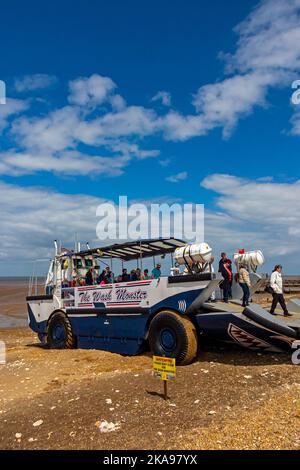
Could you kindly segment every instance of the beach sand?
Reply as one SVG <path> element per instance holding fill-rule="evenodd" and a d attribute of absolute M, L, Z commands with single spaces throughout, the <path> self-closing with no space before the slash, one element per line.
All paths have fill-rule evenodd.
<path fill-rule="evenodd" d="M 43 348 L 28 327 L 18 327 L 16 320 L 26 321 L 26 309 L 24 298 L 28 292 L 26 287 L 0 284 L 0 314 L 17 327 L 0 329 L 0 340 L 5 341 L 7 350 L 7 363 L 0 366 L 0 449 L 7 449 L 300 449 L 300 388 L 299 369 L 291 363 L 290 354 L 264 354 L 246 351 L 237 348 L 211 347 L 201 351 L 196 362 L 188 366 L 177 368 L 177 379 L 168 385 L 169 401 L 162 399 L 162 382 L 152 376 L 150 354 L 132 357 L 91 350 L 50 350 Z M 99 430 L 103 421 L 112 422 L 116 426 L 112 432 L 104 433 Z"/>

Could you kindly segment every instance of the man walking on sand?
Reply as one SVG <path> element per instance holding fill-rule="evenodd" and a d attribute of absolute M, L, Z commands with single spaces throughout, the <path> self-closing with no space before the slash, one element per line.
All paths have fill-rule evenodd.
<path fill-rule="evenodd" d="M 277 306 L 278 302 L 279 302 L 281 307 L 283 310 L 284 316 L 291 316 L 293 315 L 288 312 L 286 305 L 283 293 L 282 270 L 282 266 L 280 265 L 276 265 L 272 273 L 270 280 L 270 288 L 271 286 L 273 293 L 272 291 L 273 300 L 270 312 L 272 315 L 276 315 L 275 310 Z"/>

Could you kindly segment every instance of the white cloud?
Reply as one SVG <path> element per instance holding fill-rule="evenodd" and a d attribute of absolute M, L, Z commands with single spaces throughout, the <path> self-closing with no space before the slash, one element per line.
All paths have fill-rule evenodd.
<path fill-rule="evenodd" d="M 206 130 L 217 127 L 222 127 L 224 138 L 229 136 L 239 120 L 252 112 L 254 106 L 266 106 L 266 98 L 267 92 L 270 86 L 282 83 L 282 73 L 275 74 L 267 72 L 254 72 L 244 75 L 236 75 L 221 82 L 211 85 L 206 85 L 199 89 L 194 99 L 194 104 L 198 112 L 200 112 L 203 120 L 206 126 Z"/>
<path fill-rule="evenodd" d="M 143 160 L 149 158 L 154 158 L 159 156 L 160 155 L 160 151 L 156 149 L 148 150 L 146 150 L 140 149 L 138 145 L 136 144 L 125 142 L 121 142 L 123 141 L 117 142 L 113 141 L 109 144 L 108 142 L 107 146 L 111 148 L 114 152 L 119 153 L 123 155 L 131 158 L 135 157 L 138 159 Z"/>
<path fill-rule="evenodd" d="M 101 75 L 94 74 L 89 77 L 81 77 L 74 80 L 69 83 L 70 94 L 68 98 L 70 103 L 81 106 L 93 106 L 101 104 L 106 101 L 110 93 L 116 88 L 116 84 L 108 77 L 101 76 Z"/>
<path fill-rule="evenodd" d="M 96 239 L 96 208 L 104 199 L 78 194 L 72 195 L 62 194 L 46 188 L 35 188 L 29 187 L 25 188 L 0 182 L 1 213 L 0 258 L 11 260 L 14 264 L 10 267 L 9 262 L 2 271 L 2 275 L 15 275 L 19 268 L 21 274 L 25 272 L 30 273 L 33 260 L 40 258 L 49 258 L 52 254 L 53 239 L 58 238 L 65 245 L 73 247 L 74 234 L 77 233 L 80 239 L 92 242 Z M 42 269 L 48 269 L 46 263 Z"/>
<path fill-rule="evenodd" d="M 120 111 L 126 108 L 126 102 L 122 96 L 118 94 L 117 94 L 110 96 L 110 103 L 114 111 Z"/>
<path fill-rule="evenodd" d="M 152 102 L 155 102 L 160 101 L 163 105 L 168 107 L 171 106 L 171 95 L 169 92 L 163 91 L 158 91 L 151 99 Z"/>
<path fill-rule="evenodd" d="M 53 111 L 44 117 L 22 117 L 16 120 L 12 126 L 12 134 L 20 145 L 30 151 L 60 151 L 75 147 L 75 139 L 74 134 L 80 122 L 78 113 L 76 109 L 70 106 Z"/>
<path fill-rule="evenodd" d="M 8 124 L 9 118 L 15 115 L 20 113 L 28 108 L 29 105 L 27 101 L 20 100 L 8 98 L 6 100 L 6 104 L 0 105 L 0 132 L 4 130 Z"/>
<path fill-rule="evenodd" d="M 53 85 L 57 82 L 57 77 L 53 75 L 41 74 L 34 74 L 32 75 L 27 75 L 15 79 L 14 85 L 17 92 L 21 92 L 38 90 L 46 88 Z"/>
<path fill-rule="evenodd" d="M 288 71 L 300 69 L 300 48 L 299 44 L 300 38 L 300 0 L 266 0 L 259 3 L 257 7 L 234 29 L 239 36 L 237 51 L 232 55 L 227 55 L 228 65 L 228 69 L 235 69 L 241 72 L 247 72 L 253 70 L 264 70 L 268 69 L 274 71 L 284 69 Z"/>
<path fill-rule="evenodd" d="M 187 179 L 188 174 L 185 170 L 184 172 L 181 172 L 175 175 L 172 175 L 165 178 L 166 180 L 167 181 L 173 183 L 177 183 L 181 181 L 183 181 Z"/>
<path fill-rule="evenodd" d="M 203 135 L 207 133 L 208 129 L 207 125 L 204 120 L 202 116 L 198 115 L 191 115 L 185 116 L 173 110 L 159 120 L 160 128 L 163 130 L 165 138 L 168 140 L 177 141 L 183 141 L 188 139 L 192 137 Z"/>
<path fill-rule="evenodd" d="M 16 151 L 12 151 L 0 154 L 1 159 L 0 170 L 3 174 L 12 174 L 16 176 L 21 174 L 42 171 L 46 171 L 72 175 L 77 174 L 87 175 L 102 174 L 114 176 L 122 173 L 124 168 L 133 158 L 142 159 L 160 156 L 160 151 L 156 149 L 141 149 L 138 144 L 129 142 L 127 138 L 134 134 L 149 134 L 155 124 L 155 114 L 140 107 L 128 107 L 121 111 L 107 113 L 102 116 L 87 120 L 77 107 L 69 105 L 51 112 L 43 117 L 21 117 L 13 122 L 11 132 L 20 148 Z M 92 155 L 84 154 L 76 149 L 81 143 L 98 148 Z M 99 148 L 102 154 L 113 153 L 111 157 L 99 156 Z"/>
<path fill-rule="evenodd" d="M 125 156 L 114 157 L 92 156 L 75 151 L 68 151 L 55 155 L 37 153 L 39 154 L 11 151 L 0 153 L 0 174 L 14 176 L 18 176 L 26 174 L 31 174 L 42 171 L 55 173 L 63 175 L 86 176 L 100 175 L 113 176 L 118 176 L 122 174 L 130 159 Z"/>
<path fill-rule="evenodd" d="M 253 112 L 254 106 L 267 106 L 267 94 L 270 89 L 285 86 L 289 86 L 296 72 L 300 71 L 300 0 L 295 0 L 264 0 L 234 29 L 238 36 L 236 51 L 232 54 L 222 54 L 225 64 L 225 71 L 230 75 L 223 80 L 215 83 L 202 86 L 194 96 L 193 102 L 197 111 L 197 115 L 183 115 L 172 111 L 162 119 L 162 125 L 167 139 L 176 140 L 185 140 L 194 136 L 207 134 L 210 130 L 219 127 L 223 128 L 223 137 L 228 138 L 234 129 L 238 121 Z"/>
<path fill-rule="evenodd" d="M 108 113 L 92 122 L 90 125 L 97 128 L 98 135 L 104 137 L 119 137 L 135 135 L 141 137 L 152 134 L 158 130 L 157 125 L 157 115 L 152 109 L 148 109 L 140 106 L 130 106 L 116 113 Z"/>
<path fill-rule="evenodd" d="M 294 75 L 300 68 L 300 19 L 299 15 L 300 0 L 288 0 L 284 2 L 277 0 L 264 0 L 234 29 L 238 36 L 235 51 L 231 54 L 224 55 L 226 78 L 215 83 L 204 85 L 197 91 L 193 98 L 195 114 L 182 114 L 173 109 L 164 114 L 142 106 L 127 105 L 122 96 L 116 93 L 117 87 L 111 78 L 95 74 L 89 77 L 81 77 L 69 82 L 69 105 L 40 116 L 23 116 L 13 122 L 11 136 L 16 140 L 9 143 L 15 148 L 19 145 L 18 153 L 34 156 L 40 154 L 49 155 L 50 161 L 48 167 L 65 168 L 66 156 L 70 150 L 77 151 L 81 144 L 94 147 L 92 153 L 98 156 L 110 151 L 117 157 L 121 156 L 140 159 L 159 156 L 158 149 L 141 149 L 138 141 L 148 136 L 161 133 L 166 140 L 184 141 L 193 137 L 205 135 L 215 128 L 221 128 L 225 139 L 230 136 L 239 120 L 252 113 L 256 106 L 268 107 L 268 90 L 289 84 Z M 165 91 L 160 91 L 152 98 L 152 102 L 159 100 L 166 105 L 170 105 L 170 94 Z M 3 116 L 6 107 L 0 107 L 0 129 L 6 126 L 13 111 Z M 297 110 L 292 120 L 292 133 L 296 135 L 300 134 L 299 114 Z M 60 158 L 64 158 L 60 164 L 54 165 Z M 2 170 L 8 164 L 2 161 Z M 94 165 L 99 168 L 99 161 Z"/>
<path fill-rule="evenodd" d="M 171 161 L 171 159 L 168 158 L 164 159 L 159 160 L 159 162 L 158 162 L 160 166 L 164 167 L 168 167 L 170 165 Z"/>
<path fill-rule="evenodd" d="M 28 149 L 33 149 L 57 151 L 75 147 L 79 143 L 94 146 L 104 145 L 113 141 L 120 142 L 120 139 L 136 135 L 140 138 L 155 132 L 157 126 L 156 115 L 153 110 L 135 106 L 131 106 L 117 112 L 109 112 L 93 119 L 88 119 L 80 113 L 79 109 L 72 106 L 67 106 L 60 109 L 53 111 L 44 117 L 34 118 L 23 117 L 15 121 L 12 128 L 13 135 L 22 146 Z"/>
<path fill-rule="evenodd" d="M 218 211 L 205 210 L 205 238 L 213 248 L 215 257 L 217 262 L 219 252 L 224 250 L 230 254 L 240 248 L 251 249 L 262 249 L 267 256 L 268 264 L 263 270 L 270 270 L 275 263 L 281 262 L 289 273 L 297 271 L 300 232 L 299 227 L 299 200 L 300 183 L 287 184 L 259 183 L 242 179 L 229 175 L 213 175 L 206 178 L 202 183 L 205 188 L 215 191 L 218 195 L 217 199 Z M 63 194 L 48 188 L 21 187 L 0 182 L 1 216 L 0 249 L 0 258 L 10 261 L 2 264 L 1 275 L 30 273 L 33 259 L 50 258 L 52 254 L 52 243 L 55 238 L 61 240 L 64 246 L 73 246 L 74 234 L 77 233 L 80 241 L 90 241 L 93 247 L 100 243 L 96 236 L 96 225 L 99 219 L 95 216 L 97 206 L 107 200 L 82 194 Z M 184 201 L 172 201 L 162 196 L 155 201 L 131 201 L 149 204 L 155 202 L 179 203 Z M 40 273 L 47 269 L 47 262 L 40 267 Z M 267 205 L 262 204 L 262 200 L 267 200 Z"/>
<path fill-rule="evenodd" d="M 248 247 L 255 244 L 257 248 L 262 247 L 270 257 L 278 256 L 287 254 L 298 253 L 300 238 L 300 180 L 290 183 L 260 182 L 223 174 L 213 174 L 204 179 L 201 184 L 205 188 L 217 192 L 216 206 L 223 211 L 224 216 L 228 216 L 232 219 L 230 225 L 232 230 L 236 225 L 239 233 L 243 229 L 247 235 L 243 236 L 239 235 L 240 242 L 247 242 Z M 250 237 L 248 232 L 253 233 Z"/>

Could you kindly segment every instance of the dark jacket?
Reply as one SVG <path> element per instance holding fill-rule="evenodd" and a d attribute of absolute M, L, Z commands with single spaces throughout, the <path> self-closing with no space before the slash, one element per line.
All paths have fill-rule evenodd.
<path fill-rule="evenodd" d="M 224 265 L 222 265 L 222 269 L 221 273 L 223 277 L 225 282 L 231 283 L 232 281 L 232 273 L 230 267 L 228 267 L 228 268 L 230 272 L 230 273 L 227 271 Z"/>
<path fill-rule="evenodd" d="M 89 271 L 88 271 L 85 277 L 85 281 L 86 285 L 93 285 L 93 277 L 91 272 Z"/>
<path fill-rule="evenodd" d="M 221 273 L 222 273 L 222 271 L 223 265 L 225 260 L 221 258 L 219 262 L 219 267 L 218 272 Z"/>

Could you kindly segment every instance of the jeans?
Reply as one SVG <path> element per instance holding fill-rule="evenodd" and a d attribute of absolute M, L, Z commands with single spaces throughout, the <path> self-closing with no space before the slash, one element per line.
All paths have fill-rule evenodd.
<path fill-rule="evenodd" d="M 226 280 L 224 280 L 222 284 L 223 294 L 223 298 L 224 302 L 228 302 L 229 298 L 230 284 L 230 282 Z"/>
<path fill-rule="evenodd" d="M 249 286 L 245 283 L 241 283 L 239 284 L 243 291 L 243 295 L 242 304 L 243 306 L 247 306 L 249 303 L 250 291 Z"/>
<path fill-rule="evenodd" d="M 279 302 L 284 314 L 287 314 L 288 312 L 283 294 L 279 294 L 274 292 L 272 295 L 273 296 L 273 300 L 270 312 L 271 313 L 273 314 L 277 306 L 278 302 Z"/>

